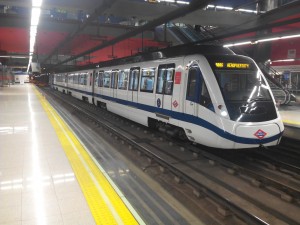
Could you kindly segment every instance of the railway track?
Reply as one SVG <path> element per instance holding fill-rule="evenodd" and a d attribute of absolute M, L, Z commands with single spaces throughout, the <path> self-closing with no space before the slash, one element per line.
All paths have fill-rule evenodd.
<path fill-rule="evenodd" d="M 264 150 L 234 151 L 213 149 L 174 140 L 157 132 L 139 125 L 101 109 L 57 92 L 47 91 L 47 95 L 53 95 L 66 106 L 73 110 L 73 114 L 82 118 L 86 118 L 90 124 L 98 129 L 106 131 L 111 138 L 122 145 L 126 144 L 129 148 L 122 148 L 122 153 L 134 159 L 146 173 L 155 174 L 165 187 L 175 189 L 184 195 L 178 198 L 186 198 L 185 202 L 192 201 L 195 208 L 191 209 L 194 213 L 205 211 L 219 224 L 299 224 L 300 219 L 299 210 L 300 184 L 297 167 L 292 169 L 285 167 L 281 170 L 272 167 L 274 161 L 267 157 L 262 158 L 260 153 Z M 136 160 L 136 155 L 140 155 L 139 160 Z M 49 97 L 50 102 L 54 102 Z M 170 176 L 176 179 L 170 179 Z"/>

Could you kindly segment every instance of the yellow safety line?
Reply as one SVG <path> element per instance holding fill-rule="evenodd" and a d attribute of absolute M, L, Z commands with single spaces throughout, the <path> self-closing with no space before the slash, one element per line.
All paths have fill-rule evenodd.
<path fill-rule="evenodd" d="M 296 125 L 300 126 L 300 122 L 296 121 L 288 120 L 283 120 L 282 119 L 283 123 L 290 125 Z"/>
<path fill-rule="evenodd" d="M 58 114 L 55 110 L 39 92 L 34 88 L 36 94 L 48 116 L 56 132 L 62 146 L 68 158 L 85 197 L 90 208 L 92 214 L 96 223 L 105 225 L 114 224 L 126 224 L 130 225 L 139 224 L 136 219 L 126 206 L 120 196 L 116 192 L 103 173 L 99 169 L 80 142 L 68 126 Z M 143 220 L 138 222 L 144 224 Z"/>

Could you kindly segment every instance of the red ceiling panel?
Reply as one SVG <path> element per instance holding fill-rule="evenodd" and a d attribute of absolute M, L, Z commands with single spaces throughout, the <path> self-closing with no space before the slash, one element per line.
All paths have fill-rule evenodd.
<path fill-rule="evenodd" d="M 140 52 L 143 46 L 144 49 L 150 47 L 166 47 L 166 44 L 146 39 L 136 38 L 132 38 L 120 42 L 111 47 L 111 46 L 92 53 L 88 56 L 87 56 L 85 61 L 79 64 L 96 63 L 103 61 L 110 60 L 115 57 L 119 58 L 129 56 Z M 15 53 L 29 55 L 29 35 L 27 29 L 22 28 L 0 27 L 0 50 L 5 51 L 9 54 Z M 113 39 L 115 37 L 107 36 L 97 36 L 85 34 L 81 34 L 76 37 L 69 43 L 62 47 L 58 53 L 60 55 L 72 56 L 77 55 L 96 46 L 100 45 L 105 41 Z M 35 51 L 39 56 L 44 55 L 44 56 L 49 54 L 67 37 L 68 33 L 64 32 L 38 31 L 37 36 Z"/>
<path fill-rule="evenodd" d="M 29 34 L 27 29 L 21 28 L 1 27 L 0 28 L 0 50 L 3 50 L 9 53 L 28 54 L 29 50 Z"/>
<path fill-rule="evenodd" d="M 58 32 L 42 31 L 38 31 L 37 36 L 37 47 L 36 52 L 39 54 L 49 54 L 57 47 L 59 43 L 65 39 L 68 34 L 69 33 Z"/>
<path fill-rule="evenodd" d="M 112 47 L 112 46 L 96 51 L 90 54 L 90 57 L 85 62 L 81 62 L 79 63 L 80 65 L 92 63 L 96 63 L 113 59 L 114 58 L 120 58 L 130 56 L 140 52 L 143 48 L 145 49 L 151 47 L 157 48 L 155 47 L 162 48 L 166 47 L 168 46 L 164 43 L 160 43 L 155 41 L 145 39 L 143 40 L 140 38 L 132 38 L 120 42 L 116 44 Z"/>

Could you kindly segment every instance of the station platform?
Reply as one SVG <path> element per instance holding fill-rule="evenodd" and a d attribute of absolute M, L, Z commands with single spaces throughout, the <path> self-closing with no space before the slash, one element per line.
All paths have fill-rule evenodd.
<path fill-rule="evenodd" d="M 288 105 L 284 105 L 279 107 L 279 112 L 282 118 L 283 122 L 285 126 L 285 130 L 283 135 L 290 138 L 300 140 L 300 102 L 292 102 Z"/>
<path fill-rule="evenodd" d="M 291 103 L 288 105 L 284 106 L 280 106 L 279 111 L 283 121 L 285 125 L 290 126 L 299 127 L 300 129 L 300 103 Z"/>
<path fill-rule="evenodd" d="M 101 171 L 90 154 L 86 151 L 84 146 L 69 128 L 52 107 L 36 89 L 34 85 L 27 84 L 23 85 L 13 85 L 9 87 L 0 88 L 0 225 L 36 225 L 51 224 L 55 225 L 66 224 L 74 225 L 79 224 L 83 225 L 98 224 L 144 224 L 143 220 L 139 217 L 130 204 L 109 178 L 105 171 Z"/>

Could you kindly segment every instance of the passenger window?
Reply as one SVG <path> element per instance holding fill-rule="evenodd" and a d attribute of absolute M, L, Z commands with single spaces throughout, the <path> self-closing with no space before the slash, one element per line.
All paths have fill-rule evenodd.
<path fill-rule="evenodd" d="M 87 74 L 85 73 L 81 73 L 80 76 L 80 80 L 79 84 L 82 85 L 86 85 L 87 83 Z"/>
<path fill-rule="evenodd" d="M 103 71 L 99 72 L 98 73 L 98 77 L 99 75 L 98 82 L 98 87 L 103 87 Z"/>
<path fill-rule="evenodd" d="M 100 74 L 96 73 L 94 79 L 94 85 L 95 87 L 98 86 L 99 75 Z"/>
<path fill-rule="evenodd" d="M 138 87 L 139 79 L 140 68 L 138 67 L 134 68 L 132 68 L 130 69 L 129 82 L 129 88 L 127 89 L 134 91 L 138 91 Z"/>
<path fill-rule="evenodd" d="M 175 69 L 175 65 L 174 63 L 173 67 L 168 67 L 166 70 L 166 81 L 164 93 L 167 95 L 172 95 L 173 93 L 173 89 L 174 75 Z"/>
<path fill-rule="evenodd" d="M 175 70 L 175 64 L 168 64 L 164 65 L 160 65 L 158 69 L 158 75 L 157 80 L 156 93 L 161 94 L 172 95 L 173 93 L 174 74 Z"/>
<path fill-rule="evenodd" d="M 68 83 L 73 83 L 73 74 L 70 74 L 68 77 Z"/>
<path fill-rule="evenodd" d="M 110 74 L 111 76 L 110 71 L 105 71 L 103 75 L 103 86 L 107 88 L 111 87 L 110 86 Z"/>
<path fill-rule="evenodd" d="M 78 84 L 79 75 L 78 74 L 74 74 L 74 77 L 73 75 L 74 81 L 73 79 L 74 83 L 74 84 Z"/>
<path fill-rule="evenodd" d="M 128 70 L 123 70 L 119 71 L 118 84 L 118 89 L 127 90 L 128 80 L 129 70 L 127 69 Z"/>
<path fill-rule="evenodd" d="M 79 84 L 82 85 L 83 85 L 84 79 L 82 74 L 80 74 L 79 77 Z"/>
<path fill-rule="evenodd" d="M 84 79 L 83 85 L 87 85 L 87 79 L 88 75 L 89 74 L 85 73 L 83 75 L 83 81 Z"/>
<path fill-rule="evenodd" d="M 111 79 L 111 88 L 112 88 L 116 89 L 117 88 L 118 74 L 119 73 L 118 70 L 116 70 L 112 72 Z"/>
<path fill-rule="evenodd" d="M 166 68 L 163 68 L 159 67 L 158 71 L 157 82 L 156 93 L 161 94 L 163 94 L 164 77 L 165 69 Z"/>
<path fill-rule="evenodd" d="M 149 68 L 145 69 L 142 69 L 141 77 L 140 90 L 142 92 L 148 92 L 153 93 L 154 86 L 155 72 L 155 68 Z"/>

